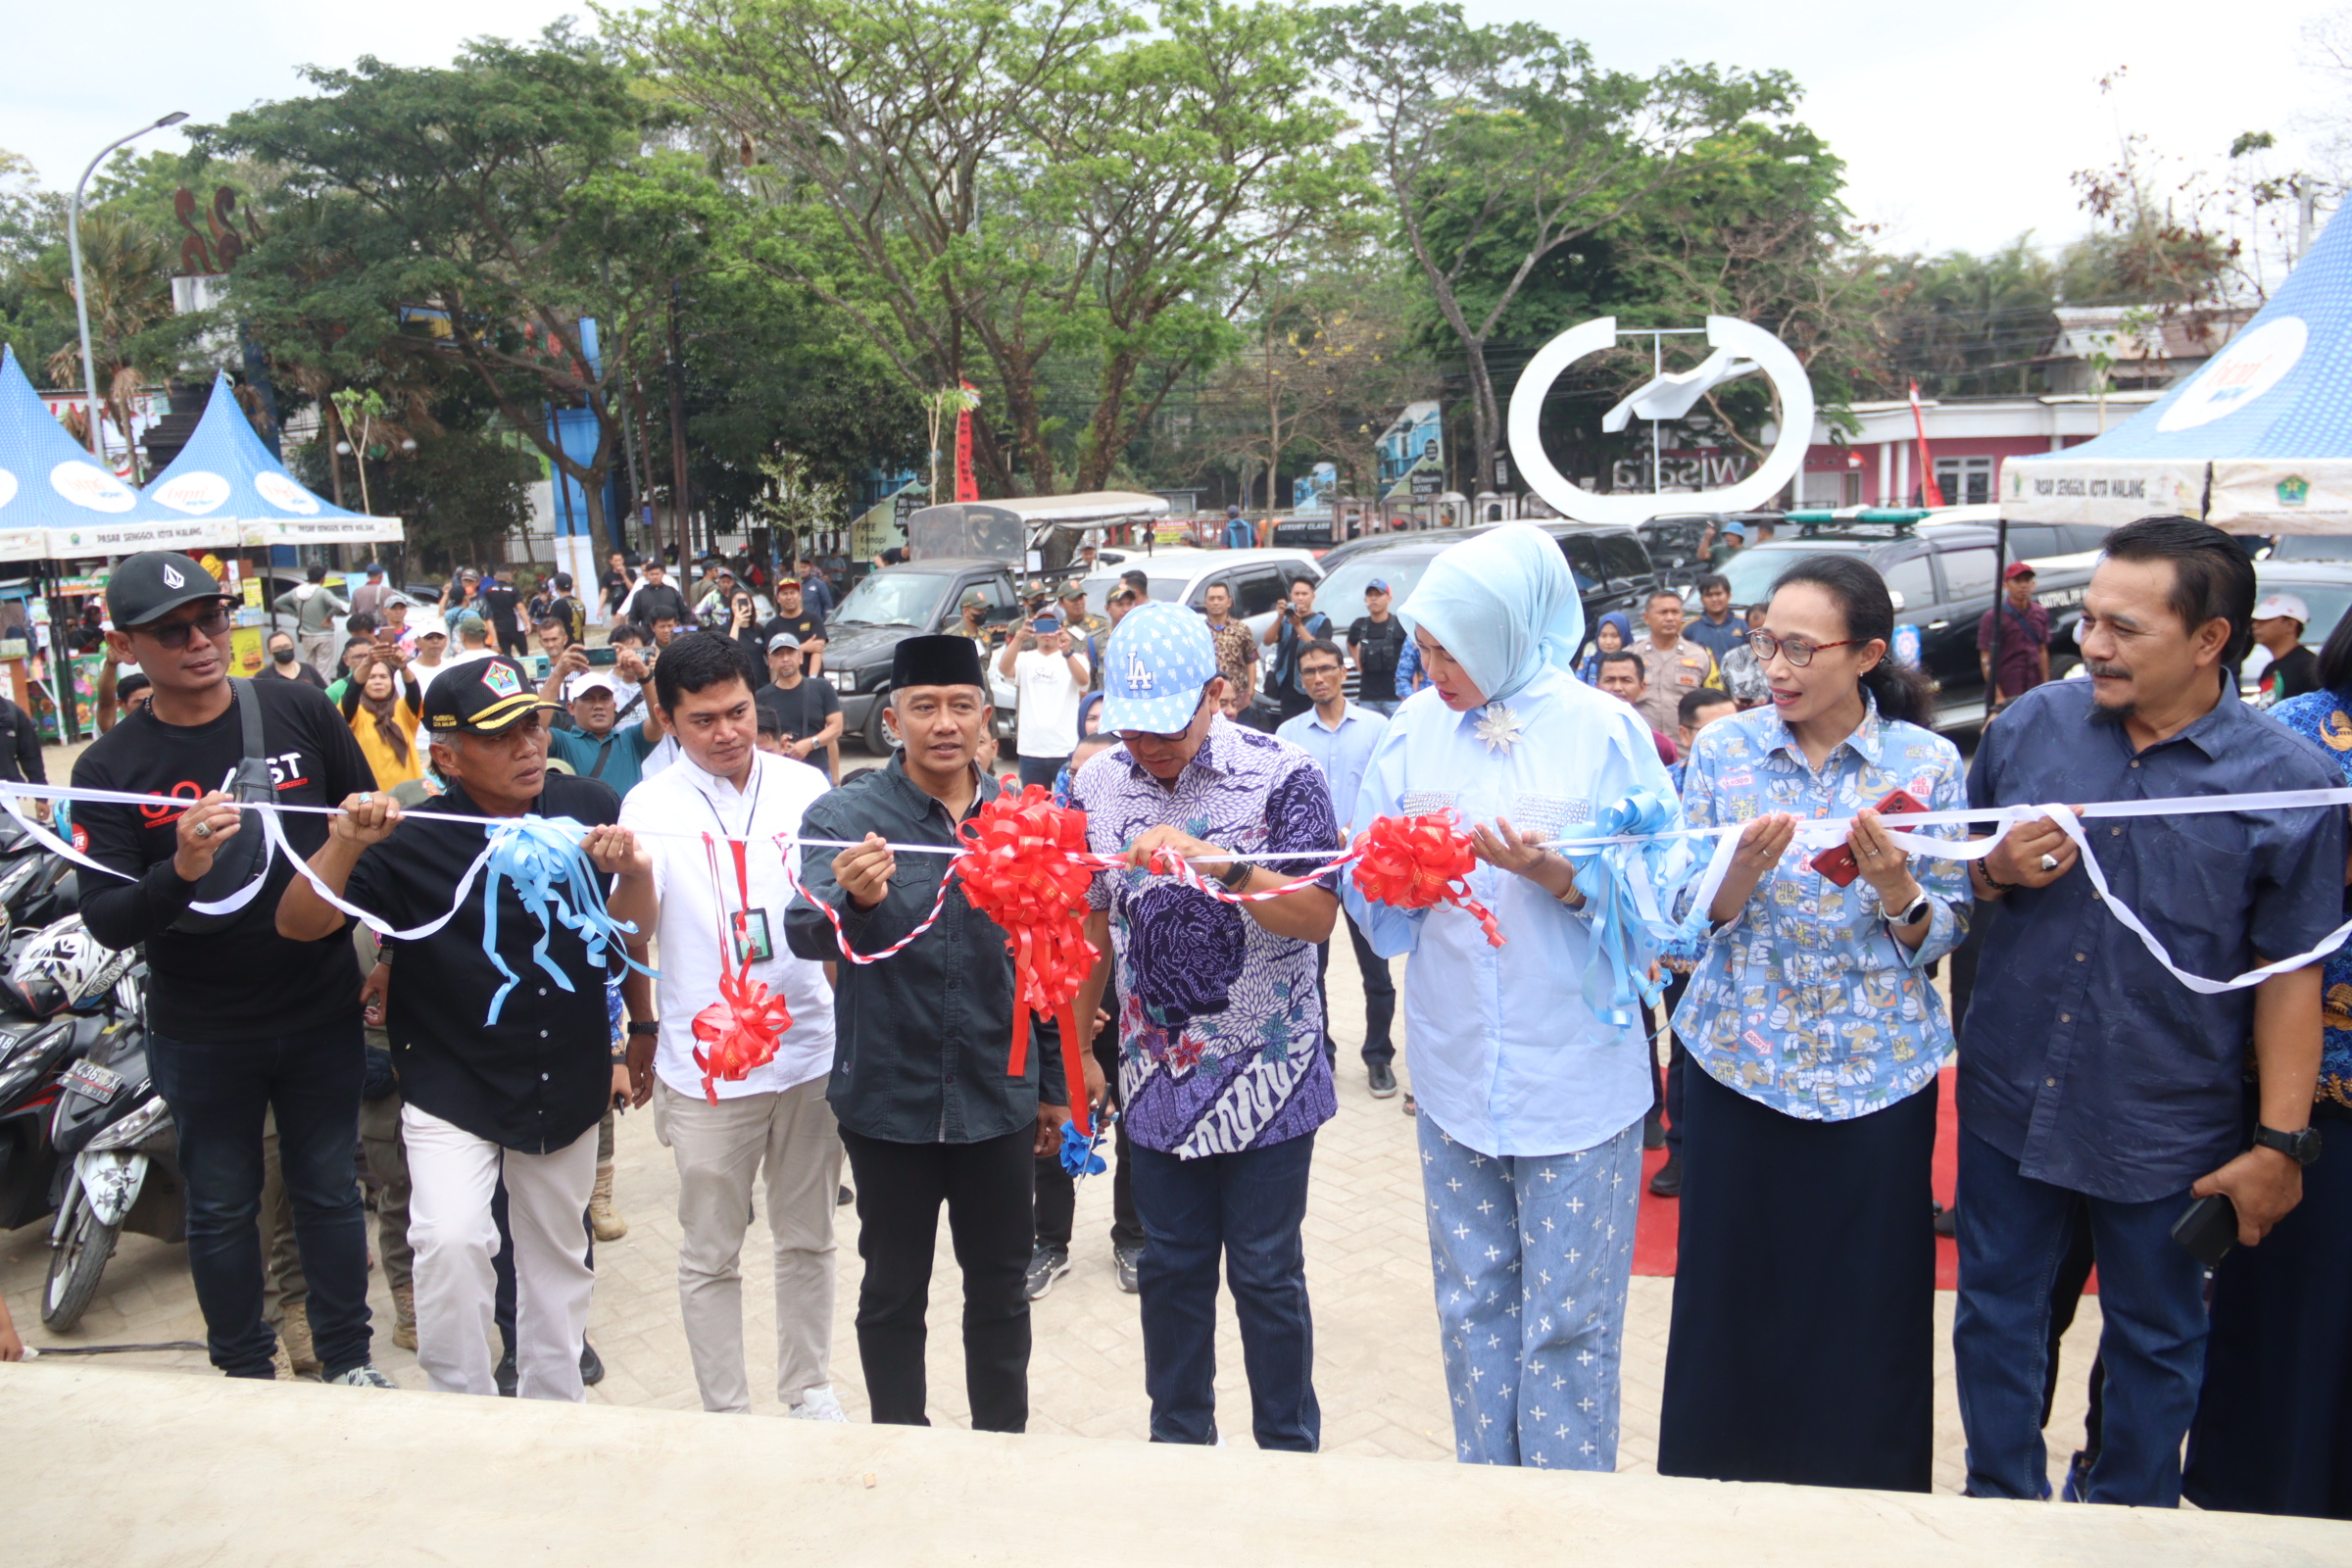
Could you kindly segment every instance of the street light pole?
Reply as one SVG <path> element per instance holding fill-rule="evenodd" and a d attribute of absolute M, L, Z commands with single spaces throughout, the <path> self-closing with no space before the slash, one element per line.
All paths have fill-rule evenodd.
<path fill-rule="evenodd" d="M 99 400 L 90 339 L 86 296 L 78 235 L 78 219 L 83 191 L 91 175 L 108 155 L 143 134 L 183 122 L 190 117 L 184 112 L 174 112 L 115 141 L 99 152 L 80 174 L 69 208 L 69 249 L 74 277 L 80 355 L 88 403 L 86 428 L 92 455 L 104 464 Z M 126 443 L 130 432 L 125 428 Z"/>

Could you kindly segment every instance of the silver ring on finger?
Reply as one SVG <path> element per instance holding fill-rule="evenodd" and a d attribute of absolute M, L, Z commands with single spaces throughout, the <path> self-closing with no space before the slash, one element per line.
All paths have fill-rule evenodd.
<path fill-rule="evenodd" d="M 2059 867 L 2059 861 L 2053 854 L 2044 853 L 2039 858 L 2037 863 L 2040 870 L 2046 873 L 2056 871 Z"/>
<path fill-rule="evenodd" d="M 213 828 L 209 823 L 199 822 L 193 830 L 193 836 L 198 839 L 209 839 L 213 834 Z"/>
<path fill-rule="evenodd" d="M 358 798 L 358 804 L 364 806 L 369 804 L 372 800 L 372 792 L 362 792 Z"/>

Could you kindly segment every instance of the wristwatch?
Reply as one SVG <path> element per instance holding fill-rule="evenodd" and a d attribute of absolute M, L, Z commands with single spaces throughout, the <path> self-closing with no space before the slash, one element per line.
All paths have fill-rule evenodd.
<path fill-rule="evenodd" d="M 626 1031 L 629 1036 L 659 1037 L 659 1022 L 654 1020 L 632 1020 L 628 1022 Z"/>
<path fill-rule="evenodd" d="M 1882 907 L 1882 916 L 1888 925 L 1895 927 L 1907 927 L 1918 923 L 1928 917 L 1932 909 L 1931 900 L 1923 888 L 1910 904 L 1898 910 Z"/>
<path fill-rule="evenodd" d="M 2257 1124 L 2252 1141 L 2254 1146 L 2272 1149 L 2295 1160 L 2299 1166 L 2310 1166 L 2320 1157 L 2323 1147 L 2321 1135 L 2316 1126 L 2308 1126 L 2296 1132 L 2287 1133 Z"/>
<path fill-rule="evenodd" d="M 1254 874 L 1255 869 L 1254 862 L 1236 858 L 1230 862 L 1226 871 L 1219 874 L 1217 879 L 1228 891 L 1238 892 L 1245 888 Z"/>

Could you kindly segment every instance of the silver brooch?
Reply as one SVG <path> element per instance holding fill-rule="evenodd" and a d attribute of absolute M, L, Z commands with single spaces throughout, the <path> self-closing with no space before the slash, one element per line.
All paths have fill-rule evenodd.
<path fill-rule="evenodd" d="M 1509 754 L 1510 750 L 1521 738 L 1519 719 L 1505 704 L 1495 703 L 1488 706 L 1477 722 L 1475 732 L 1491 753 Z"/>

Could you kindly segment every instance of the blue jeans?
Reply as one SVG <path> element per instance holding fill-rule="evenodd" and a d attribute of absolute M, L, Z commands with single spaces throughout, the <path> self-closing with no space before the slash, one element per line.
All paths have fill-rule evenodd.
<path fill-rule="evenodd" d="M 1033 784 L 1052 789 L 1060 769 L 1068 761 L 1065 756 L 1051 758 L 1020 758 L 1017 766 L 1018 777 L 1024 787 Z"/>
<path fill-rule="evenodd" d="M 211 1361 L 229 1376 L 270 1379 L 275 1336 L 263 1318 L 263 1265 L 258 1219 L 264 1173 L 264 1110 L 274 1109 L 280 1164 L 309 1293 L 308 1314 L 318 1355 L 328 1378 L 370 1361 L 366 1218 L 355 1160 L 366 1047 L 356 1005 L 348 1018 L 298 1033 L 247 1042 L 193 1044 L 151 1035 L 150 1061 L 157 1087 L 173 1112 L 185 1197 L 189 1269 L 206 1322 Z"/>
<path fill-rule="evenodd" d="M 1960 1138 L 1956 1214 L 1960 1272 L 1954 1337 L 1958 1398 L 1967 1442 L 1967 1492 L 1970 1495 L 2034 1499 L 2048 1497 L 2047 1458 L 2042 1432 L 2052 1283 L 2066 1256 L 2080 1194 L 2024 1176 L 2020 1164 L 1963 1126 Z M 2087 1199 L 2100 1285 L 2104 1415 L 2099 1454 L 2089 1473 L 2084 1501 L 2177 1507 L 2181 1486 L 2180 1447 L 2198 1403 L 2207 1332 L 2202 1266 L 2168 1234 L 2192 1198 L 2184 1191 L 2153 1201 L 2129 1203 Z"/>
<path fill-rule="evenodd" d="M 1139 1274 L 1152 1441 L 1207 1445 L 1216 1442 L 1214 1339 L 1220 1254 L 1234 1298 L 1252 1405 L 1252 1429 L 1258 1447 L 1312 1451 L 1319 1447 L 1320 1411 L 1312 1386 L 1312 1322 L 1304 1276 L 1301 1232 L 1314 1138 L 1312 1133 L 1262 1148 L 1187 1159 L 1137 1146 L 1133 1150 L 1133 1193 L 1146 1239 Z"/>
<path fill-rule="evenodd" d="M 1424 1110 L 1417 1120 L 1443 1355 L 1460 1462 L 1607 1471 L 1615 1468 L 1619 1435 L 1621 1354 L 1641 1176 L 1642 1122 L 1590 1149 L 1547 1156 L 1491 1156 L 1455 1141 Z"/>

